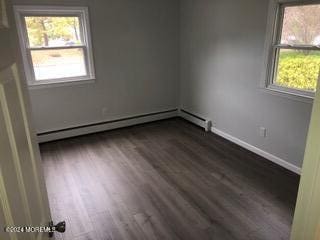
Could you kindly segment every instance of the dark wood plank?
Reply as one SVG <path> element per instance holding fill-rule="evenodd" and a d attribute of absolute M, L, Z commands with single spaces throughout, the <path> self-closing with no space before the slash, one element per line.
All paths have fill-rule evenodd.
<path fill-rule="evenodd" d="M 61 235 L 57 234 L 57 239 L 72 240 L 144 240 L 170 240 L 217 239 L 221 240 L 238 239 L 266 240 L 289 239 L 299 180 L 298 176 L 214 134 L 206 133 L 199 128 L 181 119 L 173 119 L 43 144 L 41 150 L 50 205 L 54 221 L 67 220 L 67 232 Z"/>

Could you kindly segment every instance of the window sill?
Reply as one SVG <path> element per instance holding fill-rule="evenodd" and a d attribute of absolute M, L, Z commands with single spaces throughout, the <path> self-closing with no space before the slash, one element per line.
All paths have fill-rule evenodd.
<path fill-rule="evenodd" d="M 51 88 L 64 87 L 69 86 L 86 84 L 95 83 L 95 78 L 86 78 L 88 79 L 75 80 L 57 81 L 47 82 L 45 81 L 41 83 L 40 81 L 35 83 L 35 82 L 30 83 L 29 81 L 28 83 L 28 88 L 32 90 L 33 89 L 40 89 Z"/>
<path fill-rule="evenodd" d="M 282 87 L 273 85 L 268 85 L 270 86 L 264 87 L 262 89 L 263 91 L 269 94 L 287 98 L 291 100 L 307 103 L 313 103 L 314 98 L 314 94 L 310 93 L 308 94 L 304 94 L 304 92 L 302 91 L 297 90 L 297 91 Z"/>

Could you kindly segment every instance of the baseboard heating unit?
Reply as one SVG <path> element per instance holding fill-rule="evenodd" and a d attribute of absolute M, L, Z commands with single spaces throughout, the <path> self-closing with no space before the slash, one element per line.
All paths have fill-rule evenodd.
<path fill-rule="evenodd" d="M 210 132 L 211 130 L 212 125 L 212 121 L 204 118 L 205 117 L 198 116 L 197 114 L 191 113 L 185 110 L 181 109 L 179 111 L 179 116 L 201 127 L 205 129 L 206 132 Z"/>
<path fill-rule="evenodd" d="M 177 117 L 178 113 L 178 109 L 168 110 L 159 112 L 155 112 L 146 114 L 133 116 L 101 122 L 84 125 L 79 126 L 75 126 L 63 129 L 55 130 L 46 132 L 38 133 L 38 140 L 40 143 L 52 141 L 67 138 L 99 132 L 125 127 L 155 121 Z"/>

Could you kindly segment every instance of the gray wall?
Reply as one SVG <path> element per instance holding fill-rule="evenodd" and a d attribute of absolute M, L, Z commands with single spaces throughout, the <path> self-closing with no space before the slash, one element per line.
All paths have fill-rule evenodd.
<path fill-rule="evenodd" d="M 177 108 L 178 104 L 179 50 L 179 4 L 178 0 L 55 0 L 13 0 L 13 4 L 36 4 L 40 5 L 47 4 L 89 6 L 96 75 L 96 82 L 87 84 L 31 90 L 30 94 L 36 128 L 38 132 L 43 132 L 129 116 Z M 102 110 L 105 106 L 108 110 L 107 114 L 103 117 Z"/>
<path fill-rule="evenodd" d="M 209 118 L 213 120 L 217 128 L 235 137 L 281 158 L 299 167 L 302 163 L 308 126 L 310 118 L 312 104 L 295 101 L 281 96 L 272 95 L 263 91 L 259 87 L 263 65 L 263 54 L 267 20 L 268 0 L 181 0 L 181 104 L 182 108 Z M 259 137 L 259 126 L 267 127 L 267 138 Z"/>
<path fill-rule="evenodd" d="M 127 116 L 175 108 L 180 105 L 186 110 L 212 119 L 218 129 L 283 159 L 299 167 L 302 162 L 312 104 L 296 101 L 262 91 L 259 87 L 263 65 L 263 52 L 267 20 L 268 0 L 180 0 L 176 0 L 13 0 L 15 4 L 39 4 L 80 5 L 89 6 L 96 73 L 96 83 L 34 90 L 30 91 L 37 131 L 42 132 Z M 259 126 L 267 127 L 267 138 L 259 137 Z M 101 108 L 108 108 L 107 116 L 102 116 Z"/>

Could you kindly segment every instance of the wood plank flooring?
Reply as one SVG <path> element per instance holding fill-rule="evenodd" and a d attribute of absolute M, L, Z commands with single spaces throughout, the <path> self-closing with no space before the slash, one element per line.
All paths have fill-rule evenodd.
<path fill-rule="evenodd" d="M 209 239 L 222 240 L 240 239 L 247 240 L 266 240 L 289 239 L 292 220 L 299 179 L 296 175 L 211 133 L 206 133 L 201 129 L 181 119 L 171 119 L 127 128 L 42 144 L 41 150 L 53 221 L 67 220 L 67 230 L 65 234 L 57 234 L 56 239 L 73 240 L 165 240 L 205 240 Z"/>

